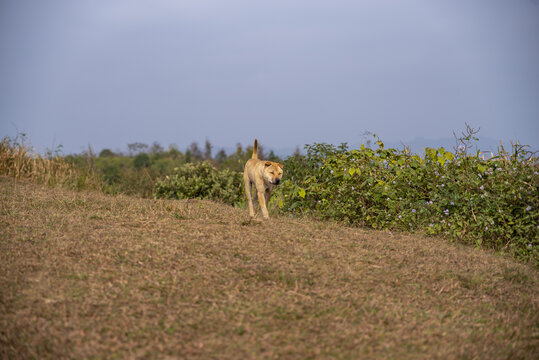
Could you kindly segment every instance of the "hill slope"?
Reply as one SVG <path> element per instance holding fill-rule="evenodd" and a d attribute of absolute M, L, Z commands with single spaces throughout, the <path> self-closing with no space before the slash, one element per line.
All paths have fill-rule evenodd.
<path fill-rule="evenodd" d="M 171 357 L 194 358 L 374 358 L 537 358 L 539 354 L 539 275 L 536 269 L 496 255 L 434 238 L 368 231 L 323 222 L 278 218 L 263 223 L 249 222 L 245 211 L 210 202 L 148 200 L 47 188 L 0 177 L 0 358 L 80 358 Z"/>

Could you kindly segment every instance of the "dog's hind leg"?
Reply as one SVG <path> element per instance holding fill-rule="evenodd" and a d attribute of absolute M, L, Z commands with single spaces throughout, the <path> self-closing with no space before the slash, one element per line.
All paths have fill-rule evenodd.
<path fill-rule="evenodd" d="M 252 197 L 252 184 L 248 177 L 249 176 L 244 176 L 245 187 L 245 191 L 246 193 L 248 206 L 249 212 L 250 217 L 253 218 L 255 215 Z"/>

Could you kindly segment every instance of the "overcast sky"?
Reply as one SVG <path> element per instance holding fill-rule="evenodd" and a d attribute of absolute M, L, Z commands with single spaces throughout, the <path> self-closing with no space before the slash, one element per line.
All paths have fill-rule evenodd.
<path fill-rule="evenodd" d="M 183 149 L 193 141 L 203 142 L 207 138 L 217 147 L 230 147 L 237 143 L 251 144 L 255 136 L 270 149 L 290 148 L 312 142 L 361 143 L 364 131 L 375 132 L 388 142 L 409 142 L 418 137 L 433 139 L 452 137 L 452 130 L 463 130 L 465 122 L 481 129 L 480 137 L 521 141 L 539 150 L 539 0 L 349 0 L 316 1 L 158 0 L 0 0 L 0 136 L 13 136 L 23 131 L 38 151 L 63 145 L 65 153 L 81 152 L 90 144 L 96 151 L 104 148 L 125 149 L 128 143 L 157 141 L 166 147 L 173 142 Z"/>

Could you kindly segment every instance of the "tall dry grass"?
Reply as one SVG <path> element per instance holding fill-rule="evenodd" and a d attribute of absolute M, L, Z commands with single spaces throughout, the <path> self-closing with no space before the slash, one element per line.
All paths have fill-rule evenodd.
<path fill-rule="evenodd" d="M 61 186 L 79 190 L 86 189 L 103 189 L 103 183 L 92 167 L 90 162 L 82 169 L 66 161 L 57 155 L 46 157 L 37 154 L 33 149 L 17 139 L 12 139 L 8 137 L 4 137 L 0 143 L 0 175 L 9 176 L 19 180 L 24 179 L 32 181 L 41 184 L 46 184 L 50 186 Z"/>

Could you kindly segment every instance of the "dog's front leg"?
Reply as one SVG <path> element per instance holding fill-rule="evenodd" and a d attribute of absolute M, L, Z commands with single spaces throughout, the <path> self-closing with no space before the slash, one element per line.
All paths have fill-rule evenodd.
<path fill-rule="evenodd" d="M 268 188 L 266 188 L 264 193 L 265 197 L 265 202 L 267 207 L 269 205 L 269 201 L 271 196 L 271 190 Z"/>
<path fill-rule="evenodd" d="M 265 195 L 265 191 L 263 190 L 261 191 L 257 189 L 258 195 L 258 199 L 261 209 L 263 216 L 265 219 L 269 219 L 269 216 L 268 211 L 266 206 Z"/>

